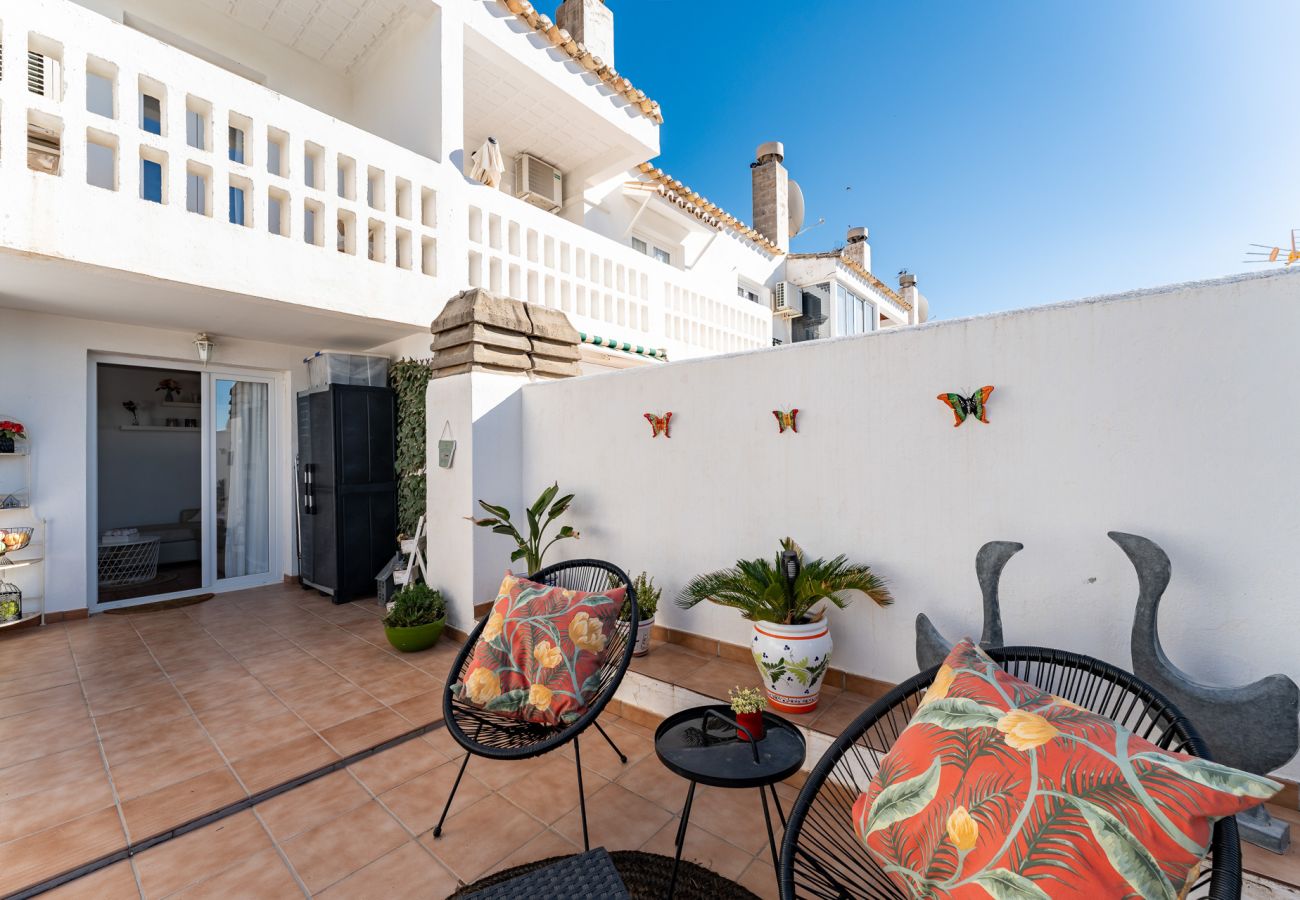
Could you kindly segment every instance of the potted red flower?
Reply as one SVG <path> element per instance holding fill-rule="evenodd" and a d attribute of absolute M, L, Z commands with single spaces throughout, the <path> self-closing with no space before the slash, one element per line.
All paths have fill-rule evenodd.
<path fill-rule="evenodd" d="M 10 420 L 0 420 L 0 453 L 16 453 L 16 440 L 27 440 L 24 426 L 20 423 Z"/>
<path fill-rule="evenodd" d="M 736 687 L 729 691 L 730 705 L 740 727 L 737 731 L 737 738 L 742 741 L 749 741 L 751 734 L 754 741 L 761 740 L 765 734 L 765 728 L 763 720 L 763 711 L 768 707 L 768 699 L 762 690 L 754 688 L 746 688 Z"/>

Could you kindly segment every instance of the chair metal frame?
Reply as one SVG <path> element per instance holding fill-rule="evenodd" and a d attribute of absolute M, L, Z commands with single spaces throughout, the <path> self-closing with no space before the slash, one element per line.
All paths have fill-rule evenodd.
<path fill-rule="evenodd" d="M 862 713 L 826 751 L 806 781 L 790 815 L 782 847 L 780 885 L 782 899 L 809 898 L 824 900 L 907 898 L 907 894 L 878 866 L 854 831 L 850 808 L 910 720 L 938 670 L 937 665 L 899 685 Z M 1165 697 L 1132 674 L 1093 657 L 1049 648 L 1023 646 L 988 649 L 988 654 L 1014 676 L 1108 718 L 1162 748 L 1210 759 L 1207 746 L 1188 720 Z M 1232 900 L 1241 896 L 1241 853 L 1236 818 L 1228 817 L 1215 823 L 1209 852 L 1187 897 Z"/>
<path fill-rule="evenodd" d="M 590 850 L 579 736 L 593 725 L 625 765 L 628 759 L 597 721 L 618 687 L 631 661 L 640 617 L 635 590 L 625 571 L 606 561 L 583 558 L 554 564 L 526 577 L 532 582 L 599 594 L 621 586 L 626 587 L 630 611 L 628 620 L 619 624 L 610 637 L 599 690 L 581 717 L 568 725 L 545 725 L 522 720 L 504 713 L 485 710 L 459 699 L 451 688 L 463 679 L 475 646 L 490 616 L 484 616 L 464 643 L 450 671 L 443 695 L 443 712 L 448 732 L 466 753 L 432 836 L 439 838 L 471 756 L 497 760 L 518 760 L 534 758 L 573 742 L 585 850 Z"/>

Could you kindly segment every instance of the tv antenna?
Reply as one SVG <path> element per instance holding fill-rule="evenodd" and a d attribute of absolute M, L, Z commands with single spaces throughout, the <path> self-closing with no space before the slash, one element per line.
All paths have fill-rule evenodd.
<path fill-rule="evenodd" d="M 1300 229 L 1292 229 L 1290 233 L 1290 247 L 1289 251 L 1279 246 L 1273 246 L 1255 243 L 1248 245 L 1260 249 L 1247 251 L 1246 255 L 1253 258 L 1242 261 L 1246 263 L 1282 264 L 1288 266 L 1300 260 Z"/>

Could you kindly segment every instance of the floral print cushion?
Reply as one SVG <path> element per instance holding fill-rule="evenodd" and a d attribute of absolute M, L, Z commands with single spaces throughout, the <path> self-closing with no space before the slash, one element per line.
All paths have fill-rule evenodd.
<path fill-rule="evenodd" d="M 506 573 L 487 621 L 472 652 L 463 681 L 451 688 L 459 699 L 482 708 L 549 725 L 569 724 L 581 716 L 599 691 L 599 674 L 606 660 L 626 592 L 625 586 L 602 593 L 579 592 L 535 583 Z"/>
<path fill-rule="evenodd" d="M 1184 754 L 1163 750 L 1108 720 L 1014 678 L 968 640 L 957 645 L 940 669 L 912 719 L 853 808 L 853 826 L 875 860 L 912 898 L 1141 898 L 1175 900 L 1184 895 L 1208 849 L 1213 822 L 1258 804 L 1281 789 L 1276 782 Z"/>

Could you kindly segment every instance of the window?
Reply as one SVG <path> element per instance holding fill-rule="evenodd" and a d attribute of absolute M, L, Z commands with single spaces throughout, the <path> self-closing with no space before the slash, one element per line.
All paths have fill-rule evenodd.
<path fill-rule="evenodd" d="M 245 162 L 245 132 L 241 129 L 234 126 L 228 126 L 228 134 L 229 156 L 230 161 L 242 164 Z"/>
<path fill-rule="evenodd" d="M 231 185 L 229 189 L 229 223 L 243 226 L 247 224 L 246 218 L 245 201 L 246 197 L 244 188 Z"/>
<path fill-rule="evenodd" d="M 648 255 L 649 253 L 648 246 L 646 242 L 640 238 L 632 237 L 631 242 L 633 249 L 640 253 Z"/>
<path fill-rule="evenodd" d="M 162 123 L 161 100 L 157 97 L 147 94 L 141 94 L 141 128 L 147 132 L 157 135 L 162 135 L 161 121 Z"/>
<path fill-rule="evenodd" d="M 638 252 L 650 256 L 663 263 L 672 265 L 672 256 L 670 251 L 659 246 L 654 245 L 645 239 L 633 236 L 631 239 L 631 246 Z"/>
<path fill-rule="evenodd" d="M 162 203 L 162 165 L 157 161 L 145 158 L 141 160 L 141 196 L 144 200 L 157 203 Z"/>
<path fill-rule="evenodd" d="M 671 265 L 671 254 L 667 251 L 659 247 L 655 247 L 653 253 L 654 258 L 661 262 Z"/>
<path fill-rule="evenodd" d="M 873 331 L 875 323 L 875 308 L 870 302 L 848 290 L 842 285 L 836 284 L 836 335 L 860 334 Z"/>
<path fill-rule="evenodd" d="M 753 303 L 760 303 L 759 294 L 757 290 L 743 283 L 738 283 L 737 288 L 737 295 L 741 298 Z"/>

